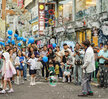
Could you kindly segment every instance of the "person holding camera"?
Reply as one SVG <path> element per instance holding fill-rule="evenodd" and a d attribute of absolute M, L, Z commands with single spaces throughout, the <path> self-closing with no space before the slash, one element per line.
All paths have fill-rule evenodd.
<path fill-rule="evenodd" d="M 81 85 L 82 74 L 82 70 L 81 67 L 83 63 L 83 60 L 84 52 L 85 51 L 81 50 L 80 45 L 79 43 L 76 43 L 75 49 L 74 53 L 75 51 L 74 56 L 75 60 L 74 64 L 75 62 L 74 69 L 74 81 L 75 85 Z"/>

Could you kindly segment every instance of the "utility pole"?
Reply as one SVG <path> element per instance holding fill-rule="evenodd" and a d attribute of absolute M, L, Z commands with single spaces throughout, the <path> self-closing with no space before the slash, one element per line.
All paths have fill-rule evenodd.
<path fill-rule="evenodd" d="M 73 3 L 72 8 L 72 16 L 73 20 L 71 21 L 75 21 L 76 19 L 76 0 L 73 0 L 73 1 L 72 5 Z"/>

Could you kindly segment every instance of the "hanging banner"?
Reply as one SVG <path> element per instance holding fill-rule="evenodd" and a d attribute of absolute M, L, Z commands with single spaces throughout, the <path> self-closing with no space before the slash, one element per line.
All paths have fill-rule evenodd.
<path fill-rule="evenodd" d="M 39 3 L 38 10 L 39 8 L 39 33 L 40 35 L 44 35 L 45 23 L 44 16 L 45 18 L 45 10 L 44 12 L 45 8 L 45 4 L 43 3 Z"/>

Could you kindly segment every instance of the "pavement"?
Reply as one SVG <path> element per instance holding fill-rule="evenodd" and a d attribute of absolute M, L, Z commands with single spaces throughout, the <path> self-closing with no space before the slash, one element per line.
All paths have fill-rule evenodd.
<path fill-rule="evenodd" d="M 23 84 L 18 86 L 19 85 L 13 85 L 14 91 L 16 92 L 9 94 L 0 94 L 0 99 L 108 99 L 108 88 L 104 89 L 102 88 L 98 88 L 94 86 L 92 86 L 92 88 L 94 92 L 94 96 L 83 97 L 79 97 L 77 96 L 81 91 L 81 86 L 77 86 L 72 83 L 63 83 L 57 82 L 56 86 L 52 86 L 48 83 L 50 82 L 36 82 L 36 85 L 35 86 L 31 86 L 29 85 L 29 81 L 27 81 Z"/>

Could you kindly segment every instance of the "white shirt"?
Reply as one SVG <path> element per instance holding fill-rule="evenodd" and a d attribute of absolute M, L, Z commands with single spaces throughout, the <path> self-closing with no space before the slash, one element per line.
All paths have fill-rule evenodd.
<path fill-rule="evenodd" d="M 84 74 L 85 72 L 88 73 L 93 73 L 91 72 L 95 71 L 95 59 L 94 52 L 92 47 L 88 47 L 85 53 L 84 60 L 84 65 L 81 67 L 86 69 L 83 69 Z"/>
<path fill-rule="evenodd" d="M 39 59 L 36 58 L 32 59 L 31 57 L 28 61 L 30 64 L 30 70 L 35 70 L 37 66 L 37 60 Z"/>
<path fill-rule="evenodd" d="M 41 62 L 37 62 L 36 70 L 37 69 L 41 69 L 43 66 Z"/>
<path fill-rule="evenodd" d="M 61 56 L 61 52 L 59 51 L 59 52 L 56 52 L 58 55 L 56 55 L 56 61 L 61 62 L 61 58 L 59 56 Z M 60 55 L 58 56 L 58 55 Z"/>

